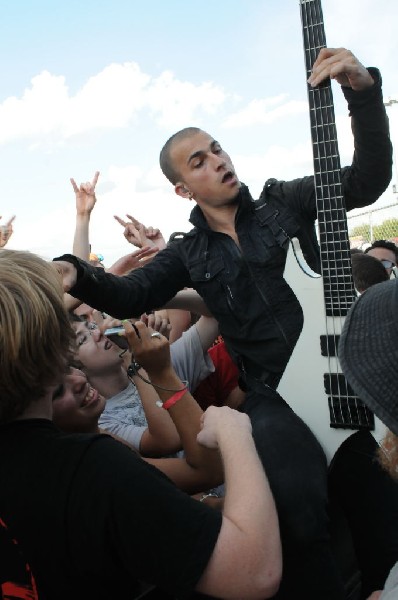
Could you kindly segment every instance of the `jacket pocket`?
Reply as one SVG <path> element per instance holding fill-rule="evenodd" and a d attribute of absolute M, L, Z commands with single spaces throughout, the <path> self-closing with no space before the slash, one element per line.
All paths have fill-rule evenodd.
<path fill-rule="evenodd" d="M 231 325 L 231 319 L 235 326 L 239 323 L 235 309 L 235 298 L 228 277 L 228 271 L 222 256 L 217 256 L 190 264 L 188 268 L 193 286 L 202 297 L 215 318 L 222 321 L 223 325 L 230 321 L 229 326 Z"/>

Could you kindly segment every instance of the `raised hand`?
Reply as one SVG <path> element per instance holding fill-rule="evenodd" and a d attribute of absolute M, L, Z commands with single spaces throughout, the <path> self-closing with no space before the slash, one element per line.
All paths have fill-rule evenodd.
<path fill-rule="evenodd" d="M 0 227 L 0 248 L 4 247 L 8 242 L 13 232 L 13 228 L 12 224 L 15 219 L 15 215 L 14 214 L 5 224 Z"/>
<path fill-rule="evenodd" d="M 81 183 L 79 188 L 72 177 L 70 180 L 75 193 L 76 199 L 76 206 L 77 214 L 82 215 L 87 215 L 91 213 L 95 205 L 96 201 L 95 189 L 99 176 L 99 171 L 97 171 L 94 176 L 92 182 Z"/>
<path fill-rule="evenodd" d="M 114 216 L 115 220 L 124 227 L 124 235 L 128 242 L 140 248 L 144 246 L 150 246 L 157 247 L 160 251 L 166 247 L 166 243 L 160 230 L 152 227 L 146 227 L 132 216 L 127 214 L 126 217 L 130 220 L 126 221 L 116 215 Z"/>
<path fill-rule="evenodd" d="M 148 327 L 160 333 L 168 339 L 172 328 L 168 318 L 164 317 L 158 312 L 148 314 L 144 313 L 140 318 Z"/>
<path fill-rule="evenodd" d="M 164 371 L 173 371 L 171 364 L 169 343 L 167 339 L 159 333 L 148 327 L 141 321 L 136 321 L 134 326 L 128 321 L 123 321 L 123 325 L 125 330 L 130 350 L 139 364 L 150 374 L 155 371 L 158 374 Z M 156 337 L 151 335 L 156 333 Z"/>
<path fill-rule="evenodd" d="M 159 251 L 158 247 L 150 246 L 143 246 L 143 247 L 134 252 L 121 257 L 106 271 L 121 276 L 133 270 L 141 267 L 150 262 Z"/>
<path fill-rule="evenodd" d="M 351 88 L 356 91 L 360 91 L 373 85 L 374 81 L 369 72 L 350 51 L 344 48 L 322 48 L 313 66 L 312 73 L 307 82 L 314 88 L 327 78 L 335 79 L 340 85 Z"/>

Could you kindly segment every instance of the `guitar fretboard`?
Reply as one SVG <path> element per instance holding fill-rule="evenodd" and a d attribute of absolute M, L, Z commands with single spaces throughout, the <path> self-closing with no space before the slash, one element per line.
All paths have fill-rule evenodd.
<path fill-rule="evenodd" d="M 355 297 L 355 291 L 351 271 L 351 261 L 347 222 L 341 180 L 341 168 L 339 156 L 332 92 L 330 80 L 315 88 L 308 87 L 308 95 L 310 112 L 311 135 L 313 146 L 315 187 L 321 254 L 321 271 L 323 278 L 326 314 L 330 316 L 345 316 Z M 320 0 L 304 0 L 300 1 L 307 80 L 311 74 L 312 66 L 321 48 L 326 47 L 322 9 Z"/>

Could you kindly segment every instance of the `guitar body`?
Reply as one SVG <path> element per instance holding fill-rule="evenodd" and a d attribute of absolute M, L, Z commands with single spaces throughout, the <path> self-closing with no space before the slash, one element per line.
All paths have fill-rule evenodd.
<path fill-rule="evenodd" d="M 379 419 L 374 418 L 374 430 L 372 421 L 367 428 L 366 423 L 361 427 L 332 427 L 329 405 L 329 397 L 325 390 L 324 374 L 341 374 L 341 369 L 336 356 L 328 357 L 321 355 L 321 339 L 328 331 L 332 331 L 338 336 L 341 332 L 345 318 L 326 317 L 325 310 L 323 282 L 321 277 L 315 278 L 310 277 L 303 272 L 298 265 L 293 251 L 289 249 L 285 272 L 285 279 L 294 291 L 303 309 L 304 317 L 304 327 L 282 379 L 278 387 L 278 391 L 285 400 L 310 428 L 324 449 L 328 462 L 330 462 L 341 443 L 356 430 L 363 427 L 370 429 L 377 441 L 381 440 L 385 431 L 385 427 Z M 338 401 L 343 402 L 345 397 Z"/>

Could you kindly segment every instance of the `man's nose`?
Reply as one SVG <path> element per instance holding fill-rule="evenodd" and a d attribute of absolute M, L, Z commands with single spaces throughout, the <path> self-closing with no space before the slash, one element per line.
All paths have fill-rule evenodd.
<path fill-rule="evenodd" d="M 215 155 L 213 155 L 213 163 L 215 170 L 219 170 L 225 168 L 226 162 L 225 158 L 221 156 Z"/>

